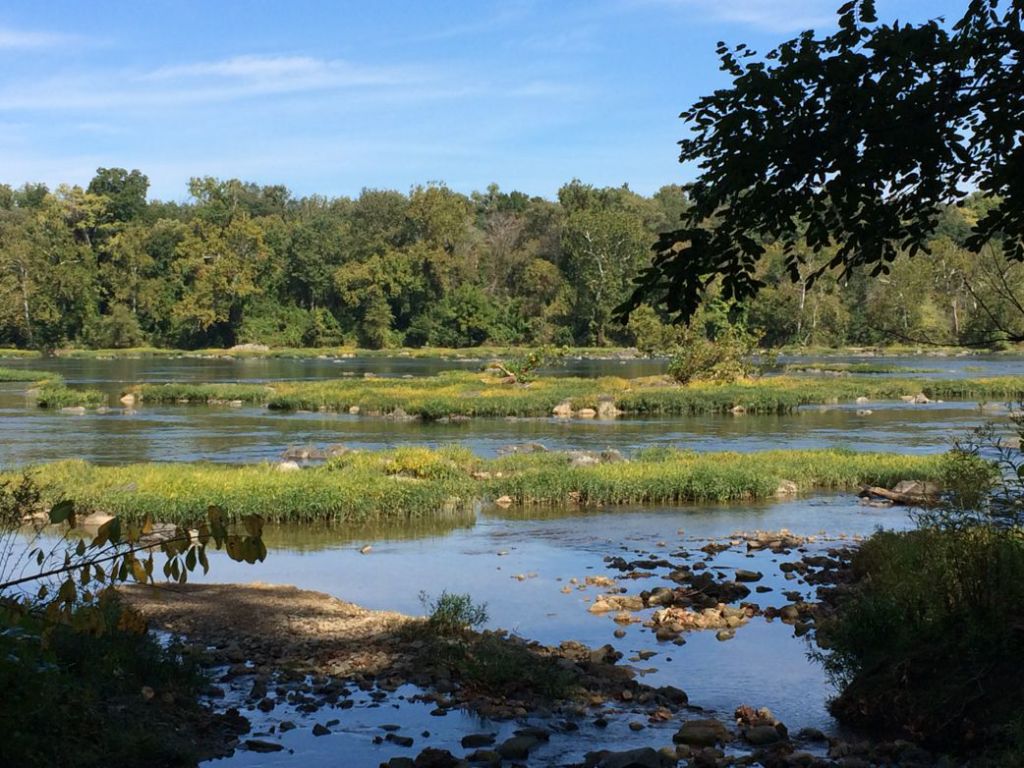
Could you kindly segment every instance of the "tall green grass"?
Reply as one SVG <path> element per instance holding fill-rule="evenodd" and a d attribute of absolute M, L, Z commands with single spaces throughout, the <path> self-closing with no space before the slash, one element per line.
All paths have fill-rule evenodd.
<path fill-rule="evenodd" d="M 903 479 L 932 479 L 938 477 L 944 460 L 941 456 L 926 457 L 833 450 L 698 453 L 671 450 L 658 452 L 649 458 L 642 452 L 637 460 L 586 467 L 568 466 L 564 455 L 555 453 L 504 457 L 488 464 L 490 470 L 502 472 L 503 477 L 492 479 L 489 484 L 492 495 L 507 495 L 520 504 L 550 505 L 563 503 L 577 495 L 581 503 L 607 505 L 624 504 L 700 502 L 721 502 L 745 499 L 762 499 L 774 497 L 783 479 L 795 482 L 800 490 L 834 490 L 858 487 L 863 484 L 891 485 Z"/>
<path fill-rule="evenodd" d="M 81 511 L 101 511 L 136 519 L 148 515 L 166 522 L 186 522 L 199 518 L 212 503 L 233 514 L 256 513 L 273 522 L 375 523 L 471 515 L 475 502 L 508 496 L 524 505 L 669 503 L 773 498 L 782 480 L 796 481 L 800 490 L 852 488 L 864 483 L 890 485 L 902 479 L 937 479 L 942 475 L 943 457 L 856 453 L 836 450 L 774 451 L 746 454 L 663 451 L 629 461 L 573 468 L 570 455 L 558 453 L 534 454 L 484 460 L 461 448 L 406 448 L 389 451 L 348 453 L 319 467 L 284 472 L 269 464 L 237 466 L 205 463 L 187 464 L 144 463 L 117 467 L 96 466 L 80 461 L 62 461 L 30 470 L 49 498 L 72 497 Z"/>
<path fill-rule="evenodd" d="M 881 401 L 921 393 L 932 399 L 965 400 L 1014 400 L 1024 397 L 1024 376 L 979 379 L 837 378 L 824 379 L 784 376 L 748 380 L 732 384 L 696 383 L 682 386 L 657 376 L 639 379 L 552 377 L 542 378 L 527 385 L 502 383 L 498 378 L 483 373 L 449 372 L 435 376 L 406 379 L 383 378 L 280 382 L 268 386 L 229 384 L 142 384 L 128 389 L 147 403 L 200 403 L 239 400 L 279 410 L 320 410 L 345 411 L 355 406 L 364 414 L 386 414 L 399 409 L 428 420 L 453 415 L 484 417 L 547 416 L 557 404 L 568 400 L 575 410 L 597 408 L 601 399 L 611 399 L 619 410 L 634 415 L 677 415 L 725 413 L 739 406 L 752 413 L 788 413 L 801 406 L 854 401 L 858 396 Z"/>

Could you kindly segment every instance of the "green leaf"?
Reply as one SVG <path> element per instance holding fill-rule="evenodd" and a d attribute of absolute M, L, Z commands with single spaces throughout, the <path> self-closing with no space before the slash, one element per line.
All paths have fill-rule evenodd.
<path fill-rule="evenodd" d="M 57 524 L 69 521 L 72 526 L 74 523 L 74 501 L 65 499 L 52 506 L 49 512 L 49 517 L 51 524 Z"/>
<path fill-rule="evenodd" d="M 120 518 L 115 517 L 100 526 L 93 544 L 94 547 L 99 547 L 108 542 L 116 544 L 121 543 L 121 527 Z"/>

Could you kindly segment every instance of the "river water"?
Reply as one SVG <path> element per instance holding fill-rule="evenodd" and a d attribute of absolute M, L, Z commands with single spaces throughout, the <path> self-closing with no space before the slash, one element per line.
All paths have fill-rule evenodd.
<path fill-rule="evenodd" d="M 322 591 L 371 608 L 423 613 L 420 594 L 467 593 L 488 605 L 489 623 L 549 644 L 570 639 L 596 646 L 611 642 L 627 659 L 643 649 L 658 653 L 641 667 L 645 683 L 683 687 L 692 704 L 726 720 L 738 705 L 768 706 L 793 732 L 805 726 L 837 733 L 825 706 L 832 689 L 821 667 L 808 658 L 809 645 L 787 625 L 756 617 L 724 643 L 711 632 L 689 633 L 685 646 L 657 643 L 650 630 L 634 624 L 617 640 L 611 617 L 590 614 L 586 608 L 599 589 L 562 591 L 572 578 L 611 574 L 604 558 L 700 548 L 702 542 L 740 530 L 790 530 L 798 534 L 860 535 L 910 524 L 903 510 L 864 507 L 849 493 L 765 503 L 530 512 L 484 508 L 469 523 L 432 522 L 405 529 L 268 528 L 268 561 L 252 568 L 216 556 L 209 578 L 225 582 L 256 580 Z M 859 415 L 855 406 L 808 407 L 788 416 L 711 416 L 665 419 L 621 419 L 613 422 L 479 419 L 456 425 L 401 423 L 331 414 L 282 414 L 254 408 L 144 406 L 130 415 L 117 410 L 103 415 L 70 416 L 32 409 L 23 396 L 24 384 L 0 384 L 0 466 L 7 468 L 72 457 L 114 464 L 135 461 L 274 461 L 290 445 L 344 444 L 353 448 L 375 449 L 404 444 L 462 443 L 481 455 L 494 456 L 505 445 L 530 441 L 555 449 L 615 447 L 625 452 L 648 445 L 671 445 L 703 450 L 750 450 L 839 446 L 860 450 L 931 452 L 944 450 L 952 436 L 991 417 L 971 403 L 870 405 L 871 415 Z M 488 730 L 506 736 L 517 724 L 484 723 L 466 714 L 430 717 L 427 706 L 396 697 L 381 705 L 364 696 L 350 711 L 304 715 L 281 705 L 269 716 L 246 710 L 258 732 L 285 718 L 301 727 L 273 736 L 287 751 L 268 755 L 240 751 L 215 766 L 371 766 L 430 745 L 462 753 L 457 741 L 467 733 Z M 30 360 L 17 364 L 59 371 L 72 384 L 87 384 L 115 393 L 124 385 L 141 381 L 261 381 L 339 376 L 340 372 L 419 375 L 480 362 L 373 358 L 368 360 L 186 360 Z M 589 749 L 668 745 L 678 722 L 633 732 L 628 712 L 600 730 L 585 720 L 575 735 L 556 735 L 531 758 L 531 764 L 558 764 L 580 759 Z M 769 592 L 755 596 L 762 607 L 783 605 L 787 589 L 813 594 L 799 579 L 787 581 L 777 565 L 786 557 L 733 549 L 719 555 L 711 565 L 726 572 L 739 567 L 763 572 Z M 1018 358 L 900 358 L 906 367 L 941 368 L 947 376 L 1014 374 L 1024 368 Z M 659 361 L 581 361 L 571 373 L 637 375 L 658 372 Z M 397 723 L 417 741 L 413 750 L 372 741 L 386 723 Z M 314 738 L 310 728 L 330 716 L 342 720 L 330 736 Z M 631 594 L 666 582 L 654 580 L 629 585 Z M 819 542 L 808 547 L 811 553 L 831 545 Z"/>
<path fill-rule="evenodd" d="M 242 462 L 276 460 L 290 446 L 344 444 L 352 448 L 377 449 L 412 443 L 434 446 L 459 441 L 483 456 L 492 456 L 511 442 L 540 442 L 552 449 L 615 448 L 625 452 L 652 444 L 686 447 L 698 450 L 839 447 L 867 450 L 935 451 L 944 448 L 951 434 L 979 424 L 984 418 L 973 403 L 943 403 L 909 407 L 901 403 L 871 403 L 871 415 L 857 415 L 864 407 L 847 405 L 806 408 L 787 416 L 707 416 L 661 419 L 620 419 L 612 422 L 544 419 L 496 420 L 476 419 L 464 424 L 400 423 L 335 414 L 275 413 L 259 408 L 152 406 L 74 416 L 33 408 L 24 395 L 26 383 L 0 383 L 0 466 L 13 467 L 70 457 L 108 464 L 142 461 L 201 461 Z M 481 361 L 396 358 L 280 359 L 219 359 L 182 357 L 102 360 L 63 358 L 3 361 L 3 365 L 51 370 L 64 376 L 69 384 L 94 387 L 109 393 L 113 404 L 122 388 L 139 382 L 254 382 L 326 378 L 367 372 L 395 376 L 427 375 L 452 368 L 479 368 Z M 1015 374 L 1024 370 L 1020 357 L 872 357 L 871 362 L 938 371 L 925 375 L 953 377 Z M 571 360 L 551 372 L 555 374 L 640 376 L 664 372 L 664 360 Z M 789 358 L 791 362 L 813 363 L 811 358 Z"/>

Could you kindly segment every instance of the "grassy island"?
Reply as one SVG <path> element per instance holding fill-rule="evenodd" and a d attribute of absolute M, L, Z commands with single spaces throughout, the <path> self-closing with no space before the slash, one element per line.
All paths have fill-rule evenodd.
<path fill-rule="evenodd" d="M 81 512 L 104 512 L 135 520 L 146 515 L 167 522 L 187 522 L 203 515 L 208 505 L 217 504 L 230 513 L 257 513 L 269 521 L 359 523 L 391 522 L 471 513 L 474 503 L 508 497 L 508 502 L 526 505 L 609 505 L 654 503 L 723 502 L 745 499 L 769 499 L 778 495 L 817 490 L 854 488 L 862 484 L 889 485 L 904 479 L 938 479 L 945 463 L 942 457 L 828 450 L 700 453 L 670 449 L 643 449 L 627 461 L 613 451 L 606 454 L 543 452 L 482 459 L 461 447 L 441 449 L 407 448 L 378 452 L 347 451 L 318 466 L 302 469 L 293 464 L 224 465 L 208 463 L 178 464 L 148 463 L 114 467 L 98 466 L 75 460 L 43 465 L 29 470 L 51 500 L 72 498 Z"/>
<path fill-rule="evenodd" d="M 401 411 L 405 415 L 431 419 L 455 416 L 484 417 L 525 417 L 550 416 L 556 406 L 566 403 L 577 416 L 589 409 L 635 415 L 687 415 L 728 412 L 738 408 L 751 413 L 788 413 L 801 406 L 855 401 L 862 397 L 871 400 L 890 400 L 922 394 L 932 400 L 1012 401 L 1024 397 L 1024 377 L 998 377 L 982 379 L 946 379 L 875 377 L 864 379 L 848 377 L 822 378 L 783 376 L 752 379 L 732 384 L 695 383 L 681 386 L 662 376 L 631 379 L 612 377 L 586 378 L 548 377 L 526 384 L 509 384 L 487 373 L 447 372 L 440 375 L 410 379 L 386 378 L 356 378 L 263 384 L 140 384 L 125 391 L 144 403 L 214 404 L 236 402 L 282 410 L 354 411 L 366 415 L 384 415 Z"/>

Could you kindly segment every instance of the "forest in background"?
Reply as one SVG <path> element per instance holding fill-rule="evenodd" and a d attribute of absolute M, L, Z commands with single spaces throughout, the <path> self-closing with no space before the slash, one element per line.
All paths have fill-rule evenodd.
<path fill-rule="evenodd" d="M 669 184 L 648 198 L 623 187 L 596 188 L 576 180 L 563 185 L 554 201 L 492 186 L 467 196 L 436 182 L 414 187 L 407 193 L 366 188 L 357 198 L 293 197 L 287 188 L 204 177 L 190 180 L 188 203 L 147 200 L 148 179 L 140 170 L 99 169 L 88 186 L 0 185 L 0 345 L 47 350 L 65 346 L 120 348 L 147 345 L 190 349 L 260 342 L 271 346 L 466 347 L 481 345 L 634 345 L 649 353 L 671 349 L 682 337 L 654 308 L 640 307 L 626 325 L 615 319 L 615 308 L 630 295 L 636 274 L 650 263 L 657 234 L 673 228 L 688 204 L 682 187 Z M 728 327 L 749 333 L 760 346 L 838 346 L 898 343 L 993 345 L 1005 336 L 1007 323 L 1024 326 L 1024 268 L 993 251 L 975 255 L 962 248 L 971 226 L 992 202 L 978 197 L 944 211 L 928 255 L 899 256 L 884 275 L 824 273 L 810 285 L 789 281 L 780 250 L 770 243 L 759 274 L 768 287 L 740 307 L 715 299 L 702 307 L 697 327 L 710 338 Z M 806 276 L 828 263 L 833 252 L 805 253 Z"/>

